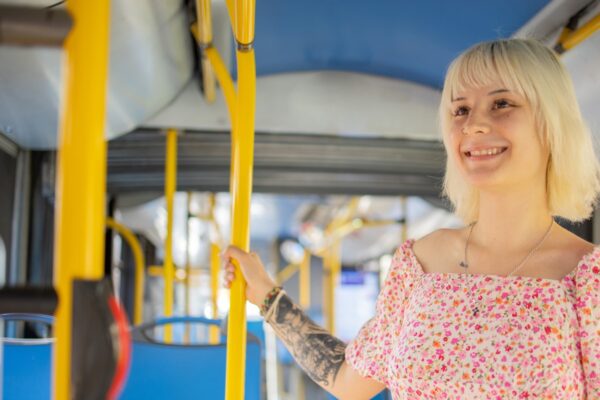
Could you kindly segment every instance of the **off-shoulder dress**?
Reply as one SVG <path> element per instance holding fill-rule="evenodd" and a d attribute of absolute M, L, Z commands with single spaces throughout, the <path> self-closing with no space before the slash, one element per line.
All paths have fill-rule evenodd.
<path fill-rule="evenodd" d="M 362 375 L 384 383 L 391 390 L 394 400 L 455 399 L 550 399 L 556 400 L 600 399 L 600 246 L 582 258 L 574 270 L 561 280 L 516 276 L 505 277 L 497 275 L 468 275 L 456 273 L 425 273 L 412 250 L 413 240 L 402 243 L 395 254 L 387 278 L 377 301 L 376 315 L 364 325 L 357 336 L 346 348 L 346 361 Z"/>

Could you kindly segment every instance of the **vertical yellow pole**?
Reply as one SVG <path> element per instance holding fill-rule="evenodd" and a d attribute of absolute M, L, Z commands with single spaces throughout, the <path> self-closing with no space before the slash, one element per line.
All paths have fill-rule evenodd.
<path fill-rule="evenodd" d="M 339 277 L 341 268 L 340 249 L 340 242 L 338 238 L 326 251 L 326 256 L 324 257 L 325 275 L 324 285 L 325 303 L 326 328 L 331 334 L 335 334 L 335 290 Z"/>
<path fill-rule="evenodd" d="M 220 250 L 219 246 L 215 243 L 211 243 L 211 250 L 210 254 L 211 270 L 210 280 L 211 284 L 211 298 L 212 318 L 215 319 L 218 317 L 218 306 L 217 302 L 218 298 L 219 280 L 218 276 L 220 267 L 220 260 L 219 256 Z M 220 340 L 219 337 L 219 327 L 215 326 L 211 326 L 209 329 L 209 344 L 218 344 Z"/>
<path fill-rule="evenodd" d="M 212 318 L 215 319 L 218 317 L 218 299 L 219 281 L 220 259 L 220 248 L 217 243 L 219 239 L 215 238 L 211 239 L 210 248 L 210 276 L 211 298 L 211 304 Z M 218 233 L 218 225 L 215 217 L 216 197 L 214 193 L 210 193 L 209 198 L 209 222 L 215 230 L 215 234 L 220 237 Z M 219 327 L 215 326 L 209 326 L 209 344 L 217 344 L 220 342 L 219 333 Z"/>
<path fill-rule="evenodd" d="M 190 248 L 190 240 L 189 221 L 191 205 L 192 196 L 191 192 L 187 192 L 186 211 L 186 215 L 185 219 L 186 223 L 186 232 L 185 230 L 186 238 L 185 263 L 184 295 L 184 312 L 186 316 L 190 316 L 190 283 L 191 275 Z M 184 337 L 184 343 L 188 344 L 190 339 L 190 324 L 186 322 L 185 326 Z"/>
<path fill-rule="evenodd" d="M 299 281 L 300 303 L 301 307 L 306 311 L 310 306 L 310 279 L 311 255 L 309 251 L 305 249 L 303 258 L 300 266 Z"/>
<path fill-rule="evenodd" d="M 332 321 L 333 317 L 333 305 L 331 289 L 332 270 L 331 261 L 331 247 L 324 250 L 322 262 L 323 262 L 323 305 L 325 324 L 326 329 L 330 332 L 332 331 L 333 327 Z"/>
<path fill-rule="evenodd" d="M 249 224 L 254 152 L 254 129 L 256 82 L 255 60 L 252 45 L 254 38 L 254 0 L 236 0 L 234 13 L 236 25 L 234 29 L 237 42 L 238 93 L 236 100 L 232 139 L 232 176 L 230 189 L 232 200 L 232 244 L 249 251 Z M 236 268 L 236 278 L 233 282 L 230 293 L 230 306 L 228 326 L 226 385 L 225 400 L 244 400 L 246 339 L 245 290 L 246 285 L 240 270 Z"/>
<path fill-rule="evenodd" d="M 75 22 L 65 44 L 65 89 L 61 115 L 56 192 L 56 234 L 54 268 L 54 282 L 59 298 L 55 327 L 56 343 L 53 355 L 54 400 L 70 399 L 71 359 L 71 336 L 72 282 L 75 278 L 97 280 L 103 277 L 106 167 L 105 118 L 109 28 L 109 1 L 68 0 L 67 7 Z"/>
<path fill-rule="evenodd" d="M 172 255 L 173 206 L 176 184 L 177 160 L 177 131 L 170 128 L 167 132 L 166 160 L 165 175 L 165 193 L 167 220 L 164 260 L 164 313 L 165 317 L 169 317 L 173 315 L 174 278 L 175 273 Z M 168 324 L 165 327 L 165 335 L 164 340 L 169 344 L 172 340 L 172 326 Z"/>
<path fill-rule="evenodd" d="M 211 9 L 211 0 L 196 0 L 196 4 L 198 33 L 198 41 L 204 46 L 208 46 L 212 45 L 212 32 Z M 205 52 L 201 52 L 200 64 L 202 72 L 204 93 L 206 101 L 210 103 L 214 102 L 216 98 L 216 92 L 215 75 L 210 62 L 207 58 Z"/>

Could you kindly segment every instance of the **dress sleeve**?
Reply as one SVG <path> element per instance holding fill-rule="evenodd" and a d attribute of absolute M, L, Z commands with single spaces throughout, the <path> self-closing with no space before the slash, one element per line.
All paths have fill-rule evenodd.
<path fill-rule="evenodd" d="M 399 335 L 400 330 L 403 320 L 405 302 L 412 286 L 412 272 L 411 259 L 406 251 L 407 242 L 395 252 L 387 277 L 377 299 L 375 316 L 362 327 L 356 338 L 351 341 L 345 351 L 346 360 L 360 375 L 374 379 L 388 386 L 390 360 L 388 360 L 395 336 Z"/>
<path fill-rule="evenodd" d="M 578 339 L 578 346 L 580 350 L 586 391 L 588 400 L 600 400 L 600 249 L 596 248 L 594 252 L 585 258 L 579 266 L 576 276 L 576 295 L 575 308 L 579 324 Z"/>

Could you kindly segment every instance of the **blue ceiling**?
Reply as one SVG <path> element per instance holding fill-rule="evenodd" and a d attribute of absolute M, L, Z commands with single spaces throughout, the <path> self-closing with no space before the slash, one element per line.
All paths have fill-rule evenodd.
<path fill-rule="evenodd" d="M 509 36 L 522 26 L 547 4 L 550 0 L 513 0 L 493 1 L 471 0 L 422 0 L 416 1 L 398 0 L 359 1 L 355 0 L 258 0 L 256 7 L 256 36 L 255 45 L 258 76 L 287 72 L 324 70 L 352 71 L 407 80 L 437 88 L 442 86 L 445 70 L 450 61 L 463 50 L 476 42 Z"/>

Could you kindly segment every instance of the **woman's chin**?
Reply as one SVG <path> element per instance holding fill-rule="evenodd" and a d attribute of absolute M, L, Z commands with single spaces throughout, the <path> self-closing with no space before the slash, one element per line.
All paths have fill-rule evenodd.
<path fill-rule="evenodd" d="M 466 180 L 470 186 L 476 189 L 491 189 L 504 186 L 502 181 L 496 174 L 490 173 L 471 173 L 466 176 Z"/>

